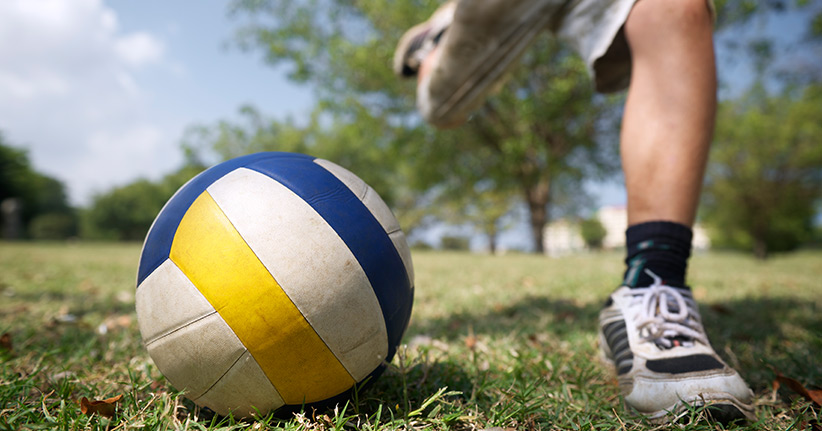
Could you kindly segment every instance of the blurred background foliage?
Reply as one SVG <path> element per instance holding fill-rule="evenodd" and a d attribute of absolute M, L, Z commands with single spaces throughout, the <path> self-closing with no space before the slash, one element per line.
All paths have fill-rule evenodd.
<path fill-rule="evenodd" d="M 77 210 L 69 205 L 64 185 L 58 180 L 37 172 L 31 165 L 26 151 L 10 145 L 0 133 L 0 203 L 3 213 L 14 213 L 17 220 L 13 223 L 5 223 L 3 227 L 3 236 L 7 238 L 62 239 L 76 235 L 78 222 Z"/>
<path fill-rule="evenodd" d="M 0 202 L 19 211 L 19 226 L 4 226 L 5 238 L 141 241 L 160 208 L 182 184 L 208 166 L 241 155 L 261 151 L 297 151 L 330 160 L 353 171 L 376 189 L 397 215 L 406 233 L 441 223 L 468 226 L 472 235 L 485 235 L 493 252 L 499 233 L 520 222 L 530 227 L 531 251 L 542 251 L 543 225 L 561 216 L 589 217 L 594 205 L 583 184 L 619 178 L 618 135 L 622 96 L 595 95 L 583 62 L 561 41 L 545 35 L 526 53 L 506 84 L 462 128 L 439 132 L 422 123 L 414 110 L 414 82 L 398 80 L 390 69 L 395 42 L 408 27 L 426 18 L 440 3 L 432 0 L 235 0 L 227 10 L 238 31 L 231 43 L 277 67 L 286 67 L 293 82 L 311 86 L 318 100 L 308 118 L 277 120 L 250 106 L 239 107 L 239 119 L 191 125 L 180 139 L 187 163 L 158 181 L 140 179 L 97 194 L 85 208 L 72 208 L 60 181 L 35 172 L 24 150 L 0 137 Z M 722 97 L 701 215 L 717 246 L 747 250 L 760 257 L 818 242 L 822 194 L 822 54 L 822 3 L 810 0 L 779 1 L 717 0 L 717 43 L 724 44 L 729 61 L 749 61 L 754 79 L 750 87 Z M 803 38 L 792 43 L 791 55 L 779 49 L 772 34 L 750 30 L 787 11 L 802 12 L 806 27 Z M 585 232 L 594 245 L 601 232 L 589 222 Z M 466 248 L 463 236 L 451 236 L 448 247 Z M 720 75 L 722 88 L 735 87 L 732 76 Z"/>

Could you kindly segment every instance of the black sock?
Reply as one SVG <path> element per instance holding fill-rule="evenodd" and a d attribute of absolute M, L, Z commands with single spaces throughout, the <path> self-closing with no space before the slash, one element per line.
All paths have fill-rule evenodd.
<path fill-rule="evenodd" d="M 626 230 L 626 236 L 627 256 L 625 261 L 627 266 L 624 278 L 623 284 L 631 287 L 648 287 L 655 281 L 645 270 L 649 270 L 664 281 L 666 285 L 678 287 L 685 287 L 685 275 L 687 267 L 687 262 L 691 252 L 692 230 L 687 226 L 673 222 L 661 221 L 656 221 L 633 225 Z"/>

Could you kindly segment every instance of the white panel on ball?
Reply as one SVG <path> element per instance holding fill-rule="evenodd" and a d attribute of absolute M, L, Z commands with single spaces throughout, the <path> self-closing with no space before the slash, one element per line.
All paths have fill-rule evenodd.
<path fill-rule="evenodd" d="M 215 312 L 214 309 L 180 269 L 168 258 L 138 286 L 135 299 L 137 315 L 142 316 L 151 316 L 151 318 L 138 319 L 139 328 L 145 344 L 149 344 L 161 336 Z"/>
<path fill-rule="evenodd" d="M 400 256 L 407 273 L 409 281 L 412 287 L 414 286 L 414 271 L 411 253 L 404 233 L 401 229 L 393 232 L 389 233 L 389 237 L 397 250 Z"/>

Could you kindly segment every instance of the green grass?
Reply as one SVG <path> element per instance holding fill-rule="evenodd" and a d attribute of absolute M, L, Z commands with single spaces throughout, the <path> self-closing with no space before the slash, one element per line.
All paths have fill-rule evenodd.
<path fill-rule="evenodd" d="M 300 414 L 283 420 L 271 416 L 250 422 L 218 417 L 193 405 L 163 379 L 142 347 L 134 313 L 134 287 L 139 244 L 20 244 L 0 243 L 0 333 L 12 334 L 12 352 L 0 350 L 0 430 L 35 429 L 365 429 L 478 429 L 492 427 L 523 429 L 654 429 L 623 407 L 612 373 L 597 360 L 596 317 L 604 298 L 619 282 L 622 255 L 615 253 L 573 256 L 557 259 L 525 255 L 492 256 L 427 252 L 414 255 L 417 287 L 413 318 L 400 352 L 384 375 L 347 405 L 334 410 Z M 692 258 L 690 276 L 711 341 L 723 357 L 738 369 L 754 389 L 759 421 L 748 428 L 774 430 L 809 428 L 818 419 L 819 409 L 786 389 L 773 392 L 774 369 L 814 389 L 822 385 L 822 252 L 806 252 L 759 262 L 742 255 L 713 253 Z M 99 399 L 124 394 L 114 419 L 82 415 L 77 400 L 84 396 Z M 722 429 L 721 425 L 696 420 L 682 429 Z"/>

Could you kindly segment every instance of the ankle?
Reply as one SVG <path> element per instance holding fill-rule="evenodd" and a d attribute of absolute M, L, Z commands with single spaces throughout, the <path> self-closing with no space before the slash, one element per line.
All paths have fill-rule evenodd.
<path fill-rule="evenodd" d="M 681 224 L 667 221 L 652 221 L 631 226 L 627 229 L 626 234 L 627 255 L 625 261 L 627 267 L 624 276 L 623 284 L 632 287 L 641 287 L 648 286 L 654 283 L 654 279 L 647 273 L 647 269 L 663 280 L 666 285 L 677 287 L 685 287 L 687 264 L 691 251 L 692 232 L 689 227 Z"/>

